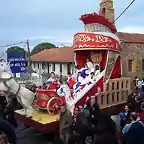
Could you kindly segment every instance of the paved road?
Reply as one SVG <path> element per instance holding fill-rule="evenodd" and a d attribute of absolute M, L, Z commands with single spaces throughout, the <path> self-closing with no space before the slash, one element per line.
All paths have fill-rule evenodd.
<path fill-rule="evenodd" d="M 20 130 L 24 129 L 24 126 L 21 122 L 19 126 L 16 130 L 17 136 L 17 140 L 18 144 L 50 144 L 51 140 L 49 139 L 51 139 L 51 135 L 49 135 L 45 136 L 40 133 L 34 129 L 32 128 L 28 128 L 22 131 Z"/>

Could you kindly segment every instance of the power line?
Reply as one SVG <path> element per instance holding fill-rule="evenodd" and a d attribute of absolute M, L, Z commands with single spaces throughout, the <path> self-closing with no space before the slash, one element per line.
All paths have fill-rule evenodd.
<path fill-rule="evenodd" d="M 113 23 L 114 23 L 124 14 L 135 1 L 136 0 L 132 0 L 132 1 L 123 11 L 114 21 Z"/>
<path fill-rule="evenodd" d="M 22 41 L 18 43 L 9 44 L 0 46 L 1 47 L 8 47 L 17 45 L 22 44 L 27 42 L 24 41 Z"/>

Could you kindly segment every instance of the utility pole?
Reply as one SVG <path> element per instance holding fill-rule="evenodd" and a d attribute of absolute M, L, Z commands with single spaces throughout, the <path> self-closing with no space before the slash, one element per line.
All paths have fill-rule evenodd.
<path fill-rule="evenodd" d="M 31 64 L 32 61 L 31 58 L 29 43 L 29 40 L 27 38 L 26 42 L 28 54 L 28 67 L 31 67 L 32 62 Z"/>

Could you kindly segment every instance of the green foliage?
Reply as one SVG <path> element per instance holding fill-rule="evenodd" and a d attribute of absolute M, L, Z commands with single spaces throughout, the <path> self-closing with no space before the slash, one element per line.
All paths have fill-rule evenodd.
<path fill-rule="evenodd" d="M 33 55 L 37 53 L 38 53 L 43 50 L 52 48 L 56 48 L 57 47 L 53 44 L 49 43 L 45 42 L 47 43 L 41 43 L 34 47 L 35 48 L 31 51 L 31 55 Z"/>
<path fill-rule="evenodd" d="M 9 47 L 7 50 L 7 52 L 17 52 L 26 51 L 24 49 L 18 46 L 11 46 L 13 47 Z"/>

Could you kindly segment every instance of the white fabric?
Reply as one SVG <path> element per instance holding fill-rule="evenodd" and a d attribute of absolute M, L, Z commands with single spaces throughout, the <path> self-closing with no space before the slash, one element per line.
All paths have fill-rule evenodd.
<path fill-rule="evenodd" d="M 76 81 L 77 79 L 77 75 L 79 71 L 80 70 L 76 70 L 73 72 L 73 76 Z"/>
<path fill-rule="evenodd" d="M 98 76 L 100 74 L 100 70 L 96 70 L 95 72 L 95 76 Z"/>
<path fill-rule="evenodd" d="M 90 62 L 86 62 L 87 68 L 88 66 L 89 71 L 91 71 L 94 67 L 93 63 L 89 61 Z"/>
<path fill-rule="evenodd" d="M 83 78 L 82 76 L 78 76 L 78 82 L 82 83 L 84 79 Z"/>

